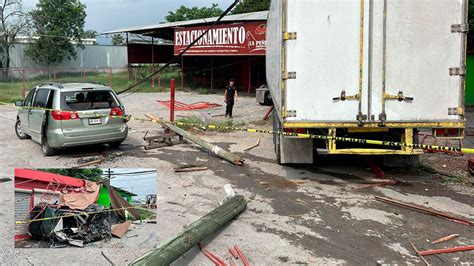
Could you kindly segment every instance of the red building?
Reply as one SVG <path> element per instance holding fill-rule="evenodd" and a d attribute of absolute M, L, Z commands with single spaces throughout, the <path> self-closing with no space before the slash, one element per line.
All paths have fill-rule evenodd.
<path fill-rule="evenodd" d="M 190 49 L 178 61 L 181 68 L 181 86 L 204 87 L 212 90 L 217 88 L 222 89 L 226 86 L 229 78 L 234 78 L 240 90 L 249 92 L 266 83 L 265 70 L 265 47 L 267 11 L 225 16 L 213 29 L 208 32 Z M 195 20 L 167 23 L 145 26 L 139 26 L 111 31 L 106 34 L 119 33 L 127 33 L 128 64 L 150 64 L 165 63 L 179 53 L 202 34 L 215 22 L 218 18 L 208 18 Z M 151 43 L 128 43 L 128 34 L 137 34 L 151 38 Z"/>
<path fill-rule="evenodd" d="M 61 191 L 67 188 L 77 188 L 84 187 L 84 180 L 56 174 L 30 169 L 14 169 L 14 183 L 15 193 L 14 197 L 15 215 L 15 221 L 23 221 L 29 219 L 30 211 L 37 204 L 41 202 L 51 203 L 52 204 L 59 200 L 60 191 Z M 27 225 L 21 224 L 15 224 L 15 240 L 29 238 L 29 235 L 27 229 Z"/>

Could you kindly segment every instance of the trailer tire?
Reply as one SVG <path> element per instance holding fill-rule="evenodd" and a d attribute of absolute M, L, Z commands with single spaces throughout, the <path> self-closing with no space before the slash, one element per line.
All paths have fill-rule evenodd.
<path fill-rule="evenodd" d="M 274 133 L 273 136 L 273 140 L 275 153 L 278 164 L 281 164 L 281 150 L 280 135 Z M 282 129 L 281 124 L 279 120 L 278 114 L 276 108 L 273 110 L 272 117 L 273 131 L 276 132 L 280 132 Z"/>

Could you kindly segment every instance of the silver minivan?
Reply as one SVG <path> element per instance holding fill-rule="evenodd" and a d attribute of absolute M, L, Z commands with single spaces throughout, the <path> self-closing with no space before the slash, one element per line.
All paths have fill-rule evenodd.
<path fill-rule="evenodd" d="M 18 112 L 15 130 L 17 135 L 21 140 L 30 138 L 34 141 L 41 144 L 43 153 L 47 156 L 52 155 L 59 149 L 76 146 L 95 144 L 107 144 L 116 149 L 126 139 L 128 132 L 127 120 L 124 107 L 113 90 L 106 85 L 91 83 L 44 83 L 32 89 L 23 101 L 16 101 L 16 105 L 21 107 Z"/>

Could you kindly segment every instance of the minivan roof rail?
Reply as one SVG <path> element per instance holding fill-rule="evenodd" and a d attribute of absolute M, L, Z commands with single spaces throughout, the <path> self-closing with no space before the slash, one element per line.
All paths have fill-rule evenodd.
<path fill-rule="evenodd" d="M 50 86 L 59 88 L 63 88 L 63 85 L 59 83 L 49 82 L 43 82 L 45 83 L 41 83 L 40 86 L 40 87 L 45 86 Z"/>
<path fill-rule="evenodd" d="M 110 86 L 107 84 L 102 82 L 92 81 L 69 81 L 67 82 L 62 83 L 65 84 L 75 83 L 82 84 L 80 83 L 84 84 L 96 84 L 106 86 Z"/>

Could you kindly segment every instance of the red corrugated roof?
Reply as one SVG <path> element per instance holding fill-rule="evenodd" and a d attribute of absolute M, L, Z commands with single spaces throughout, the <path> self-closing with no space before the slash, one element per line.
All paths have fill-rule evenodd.
<path fill-rule="evenodd" d="M 83 187 L 85 183 L 84 180 L 67 176 L 36 170 L 18 168 L 14 170 L 14 176 L 20 178 L 41 181 L 50 183 L 49 182 L 53 181 L 62 185 L 66 185 L 74 187 Z"/>

